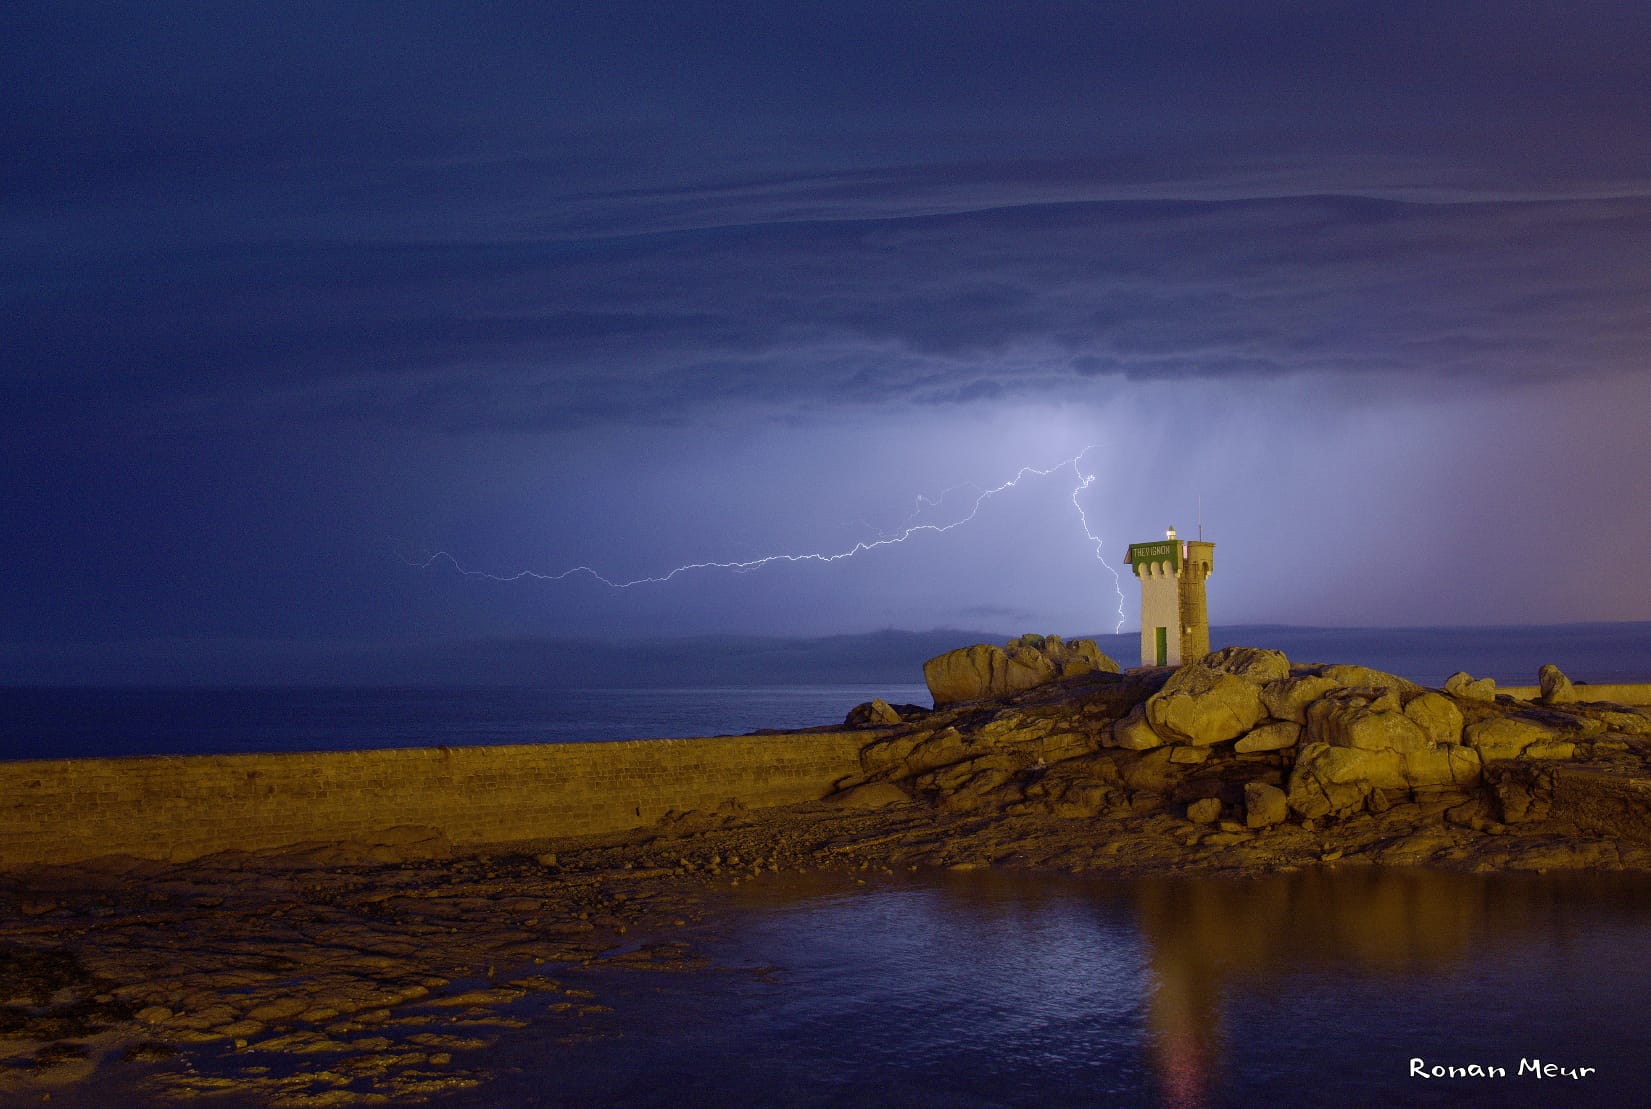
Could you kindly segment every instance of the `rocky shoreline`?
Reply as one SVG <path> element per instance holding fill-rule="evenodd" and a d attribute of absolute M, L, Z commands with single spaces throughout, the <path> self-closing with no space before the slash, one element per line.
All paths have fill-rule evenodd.
<path fill-rule="evenodd" d="M 1001 648 L 981 645 L 932 659 L 926 668 L 938 709 L 903 713 L 875 703 L 855 709 L 849 720 L 882 720 L 887 733 L 862 750 L 863 777 L 843 784 L 838 802 L 871 806 L 917 798 L 939 811 L 1001 817 L 1035 814 L 1106 823 L 1139 816 L 1221 825 L 1183 846 L 1234 846 L 1288 841 L 1297 831 L 1326 840 L 1326 851 L 1369 851 L 1369 843 L 1351 841 L 1369 821 L 1430 836 L 1440 823 L 1494 837 L 1517 834 L 1523 844 L 1550 843 L 1548 866 L 1599 866 L 1595 845 L 1620 847 L 1626 867 L 1640 868 L 1640 848 L 1651 843 L 1651 708 L 1591 701 L 1554 666 L 1542 667 L 1540 698 L 1528 701 L 1497 693 L 1493 682 L 1458 672 L 1436 691 L 1381 671 L 1354 665 L 1292 664 L 1281 652 L 1233 646 L 1173 670 L 1144 668 L 1124 674 L 1089 644 L 1026 636 Z M 1454 844 L 1422 858 L 1440 865 L 1461 864 Z"/>
<path fill-rule="evenodd" d="M 301 845 L 273 853 L 228 853 L 177 865 L 121 857 L 0 874 L 0 1100 L 166 1105 L 212 1095 L 216 1103 L 305 1106 L 412 1103 L 486 1085 L 497 1074 L 490 1047 L 527 1024 L 574 1050 L 583 1038 L 614 1034 L 600 984 L 605 973 L 683 973 L 706 969 L 694 937 L 725 908 L 729 887 L 775 872 L 830 872 L 849 884 L 875 873 L 926 868 L 1010 867 L 1100 876 L 1187 874 L 1253 875 L 1324 866 L 1423 866 L 1473 871 L 1588 869 L 1651 872 L 1651 709 L 1598 703 L 1549 673 L 1543 702 L 1516 700 L 1463 676 L 1434 691 L 1364 667 L 1295 665 L 1276 652 L 1231 648 L 1182 669 L 1121 672 L 1092 649 L 1034 637 L 930 665 L 947 677 L 933 710 L 871 702 L 850 714 L 867 731 L 861 773 L 823 801 L 781 809 L 679 814 L 650 827 L 600 838 L 511 844 L 457 856 L 438 836 L 404 833 L 374 843 Z"/>

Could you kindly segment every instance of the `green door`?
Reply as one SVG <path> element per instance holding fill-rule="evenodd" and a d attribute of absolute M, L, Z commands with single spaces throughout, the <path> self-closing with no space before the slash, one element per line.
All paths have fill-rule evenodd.
<path fill-rule="evenodd" d="M 1167 664 L 1167 627 L 1156 627 L 1155 632 L 1155 665 L 1162 666 Z"/>

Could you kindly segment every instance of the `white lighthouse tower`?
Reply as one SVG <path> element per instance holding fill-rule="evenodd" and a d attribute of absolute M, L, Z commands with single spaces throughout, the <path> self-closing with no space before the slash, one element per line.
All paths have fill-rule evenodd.
<path fill-rule="evenodd" d="M 1162 541 L 1130 545 L 1126 558 L 1142 585 L 1141 622 L 1142 666 L 1177 665 L 1203 657 L 1210 649 L 1205 581 L 1213 567 L 1213 542 L 1179 540 L 1172 526 Z"/>

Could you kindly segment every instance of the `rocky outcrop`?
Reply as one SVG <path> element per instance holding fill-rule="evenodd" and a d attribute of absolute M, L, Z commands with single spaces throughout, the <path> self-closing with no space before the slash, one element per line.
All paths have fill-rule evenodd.
<path fill-rule="evenodd" d="M 1147 750 L 1166 744 L 1211 746 L 1236 740 L 1235 751 L 1244 754 L 1283 750 L 1297 746 L 1309 721 L 1309 708 L 1347 690 L 1361 690 L 1372 696 L 1385 693 L 1384 709 L 1403 714 L 1399 720 L 1359 723 L 1358 728 L 1381 726 L 1402 734 L 1414 724 L 1428 743 L 1459 743 L 1464 718 L 1451 699 L 1391 674 L 1360 666 L 1342 665 L 1292 667 L 1282 653 L 1251 648 L 1229 648 L 1177 669 L 1162 689 L 1139 710 L 1115 723 L 1105 744 L 1131 750 Z"/>
<path fill-rule="evenodd" d="M 1475 679 L 1465 672 L 1459 671 L 1447 678 L 1442 688 L 1445 693 L 1460 699 L 1484 702 L 1494 702 L 1496 698 L 1496 688 L 1494 679 L 1487 678 Z"/>
<path fill-rule="evenodd" d="M 1571 703 L 1578 700 L 1578 696 L 1568 676 L 1557 665 L 1545 664 L 1539 670 L 1540 700 L 1546 704 L 1553 705 Z"/>
<path fill-rule="evenodd" d="M 856 706 L 845 716 L 845 726 L 852 728 L 863 728 L 893 726 L 927 715 L 929 710 L 917 705 L 905 704 L 892 705 L 880 697 Z"/>
<path fill-rule="evenodd" d="M 1288 806 L 1307 820 L 1333 815 L 1344 816 L 1368 807 L 1384 808 L 1387 800 L 1382 791 L 1407 791 L 1446 788 L 1465 792 L 1478 783 L 1482 765 L 1476 752 L 1458 745 L 1431 745 L 1424 742 L 1411 749 L 1338 746 L 1322 742 L 1306 743 L 1300 750 L 1289 779 Z M 1393 735 L 1369 729 L 1360 737 L 1367 740 Z M 1403 729 L 1395 729 L 1403 739 Z"/>
<path fill-rule="evenodd" d="M 1412 694 L 1420 691 L 1421 686 L 1395 675 L 1367 667 L 1354 665 L 1329 665 L 1318 668 L 1318 673 L 1345 688 L 1362 688 L 1388 690 L 1402 694 Z"/>
<path fill-rule="evenodd" d="M 887 734 L 862 750 L 863 777 L 843 784 L 842 805 L 892 804 L 904 796 L 971 820 L 1037 814 L 1092 820 L 1162 819 L 1181 822 L 1189 847 L 1211 848 L 1366 819 L 1401 829 L 1406 811 L 1436 821 L 1448 810 L 1450 827 L 1475 835 L 1502 835 L 1511 826 L 1546 828 L 1562 809 L 1575 827 L 1635 827 L 1631 804 L 1651 777 L 1651 709 L 1584 702 L 1541 704 L 1496 695 L 1492 684 L 1457 674 L 1446 690 L 1434 690 L 1381 671 L 1353 665 L 1293 665 L 1278 651 L 1229 647 L 1167 673 L 1145 668 L 1117 678 L 999 700 L 975 698 L 896 725 L 883 718 Z M 1394 862 L 1434 850 L 1457 834 L 1419 828 L 1387 849 Z M 978 658 L 997 649 L 975 648 L 937 670 L 979 672 Z M 1047 660 L 1058 656 L 1047 643 L 1017 643 Z M 1602 780 L 1593 771 L 1613 757 L 1624 764 Z M 863 789 L 870 782 L 897 786 L 899 791 Z"/>
<path fill-rule="evenodd" d="M 1403 712 L 1399 696 L 1393 691 L 1363 687 L 1334 690 L 1309 706 L 1306 732 L 1309 742 L 1318 742 L 1337 747 L 1400 753 L 1426 749 L 1431 744 L 1425 732 Z"/>
<path fill-rule="evenodd" d="M 1305 674 L 1300 676 L 1288 677 L 1268 683 L 1262 690 L 1263 703 L 1270 715 L 1281 721 L 1291 721 L 1299 725 L 1306 723 L 1306 707 L 1328 692 L 1342 686 L 1337 680 L 1323 674 Z"/>
<path fill-rule="evenodd" d="M 1282 750 L 1296 746 L 1303 730 L 1302 725 L 1288 721 L 1277 721 L 1256 727 L 1239 739 L 1234 746 L 1237 753 L 1249 753 Z"/>
<path fill-rule="evenodd" d="M 1254 829 L 1266 828 L 1284 822 L 1288 815 L 1287 797 L 1284 791 L 1268 783 L 1253 780 L 1245 785 L 1245 821 L 1248 827 Z"/>
<path fill-rule="evenodd" d="M 1102 653 L 1092 639 L 1065 641 L 1057 636 L 1025 635 L 1000 647 L 984 644 L 954 650 L 926 661 L 923 674 L 936 708 L 962 703 L 1009 696 L 1054 681 L 1095 673 L 1119 673 L 1119 664 Z"/>
<path fill-rule="evenodd" d="M 1152 730 L 1167 741 L 1205 746 L 1233 740 L 1251 730 L 1268 715 L 1262 699 L 1262 686 L 1289 675 L 1289 664 L 1282 652 L 1235 647 L 1212 653 L 1200 661 L 1178 668 L 1161 691 L 1146 702 L 1145 717 Z"/>
<path fill-rule="evenodd" d="M 1463 714 L 1449 699 L 1438 693 L 1416 692 L 1406 697 L 1401 686 L 1386 683 L 1331 691 L 1308 706 L 1305 739 L 1291 774 L 1288 797 L 1290 808 L 1310 819 L 1386 803 L 1379 791 L 1449 788 L 1463 791 L 1478 784 L 1482 763 L 1480 753 L 1460 744 Z"/>
<path fill-rule="evenodd" d="M 1464 721 L 1463 713 L 1449 697 L 1437 692 L 1424 692 L 1409 699 L 1404 705 L 1404 714 L 1419 726 L 1431 743 L 1461 743 Z"/>
<path fill-rule="evenodd" d="M 1250 730 L 1267 715 L 1257 686 L 1237 676 L 1194 665 L 1178 669 L 1163 690 L 1146 704 L 1145 718 L 1152 731 L 1168 742 L 1205 746 L 1232 740 Z"/>
<path fill-rule="evenodd" d="M 879 697 L 856 706 L 845 716 L 845 725 L 851 728 L 857 728 L 896 725 L 902 722 L 900 715 L 889 703 Z"/>
<path fill-rule="evenodd" d="M 1155 730 L 1146 718 L 1146 711 L 1144 705 L 1136 708 L 1127 716 L 1113 724 L 1107 737 L 1107 745 L 1130 750 L 1148 750 L 1162 746 L 1169 741 Z"/>

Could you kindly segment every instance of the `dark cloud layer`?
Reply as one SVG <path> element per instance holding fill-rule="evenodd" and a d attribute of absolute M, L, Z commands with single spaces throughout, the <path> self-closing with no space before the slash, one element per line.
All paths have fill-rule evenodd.
<path fill-rule="evenodd" d="M 74 400 L 214 412 L 224 401 L 461 424 L 641 421 L 735 394 L 778 403 L 940 401 L 1069 387 L 1073 374 L 1145 377 L 1374 370 L 1519 378 L 1622 368 L 1643 354 L 1651 63 L 1627 44 L 1651 38 L 1643 5 L 1177 5 L 1093 5 L 724 5 L 624 4 L 585 9 L 511 5 L 13 6 L 5 17 L 8 270 L 6 379 Z"/>
<path fill-rule="evenodd" d="M 1244 201 L 1071 203 L 900 219 L 754 225 L 568 245 L 551 242 L 285 248 L 253 263 L 229 246 L 181 260 L 141 282 L 111 284 L 71 267 L 17 306 L 9 387 L 152 419 L 264 420 L 327 415 L 447 427 L 550 428 L 596 422 L 654 423 L 742 402 L 772 408 L 951 404 L 1081 390 L 1087 378 L 1182 379 L 1318 374 L 1440 377 L 1474 385 L 1641 371 L 1651 316 L 1651 200 L 1414 203 L 1343 196 Z"/>

